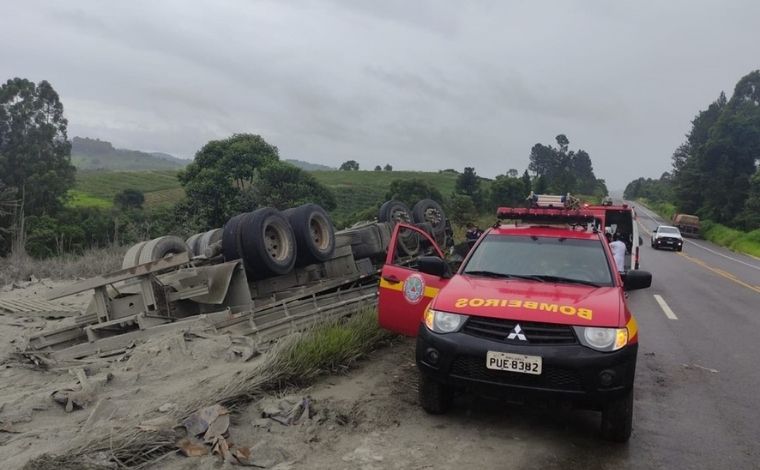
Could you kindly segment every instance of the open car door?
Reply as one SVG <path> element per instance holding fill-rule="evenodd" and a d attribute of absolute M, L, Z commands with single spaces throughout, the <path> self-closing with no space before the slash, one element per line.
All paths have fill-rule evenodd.
<path fill-rule="evenodd" d="M 437 256 L 443 259 L 443 253 L 431 236 L 419 228 L 399 222 L 395 227 L 389 245 L 386 260 L 382 270 L 379 289 L 378 316 L 380 326 L 391 331 L 408 336 L 416 336 L 426 307 L 442 286 L 448 282 L 447 278 L 420 272 L 417 268 L 417 257 L 422 256 Z"/>

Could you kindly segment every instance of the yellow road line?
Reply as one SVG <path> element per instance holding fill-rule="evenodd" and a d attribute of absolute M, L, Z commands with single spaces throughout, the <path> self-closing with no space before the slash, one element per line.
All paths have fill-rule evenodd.
<path fill-rule="evenodd" d="M 746 283 L 738 279 L 732 274 L 717 268 L 711 266 L 699 259 L 690 256 L 682 252 L 678 252 L 678 255 L 682 256 L 687 259 L 725 278 L 740 285 L 760 294 L 760 286 L 756 287 Z"/>

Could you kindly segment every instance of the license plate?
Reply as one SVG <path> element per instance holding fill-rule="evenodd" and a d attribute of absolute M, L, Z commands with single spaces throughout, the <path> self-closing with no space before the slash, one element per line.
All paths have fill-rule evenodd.
<path fill-rule="evenodd" d="M 499 370 L 529 374 L 540 375 L 542 370 L 542 358 L 539 356 L 524 355 L 492 351 L 488 351 L 486 358 L 486 365 L 488 369 Z"/>

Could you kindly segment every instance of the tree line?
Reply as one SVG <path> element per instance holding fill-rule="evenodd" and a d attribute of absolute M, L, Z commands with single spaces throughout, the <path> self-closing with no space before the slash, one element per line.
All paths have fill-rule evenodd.
<path fill-rule="evenodd" d="M 259 135 L 236 134 L 224 139 L 208 141 L 196 154 L 192 162 L 177 175 L 187 197 L 171 207 L 144 208 L 144 194 L 130 188 L 115 196 L 112 209 L 72 207 L 68 205 L 68 191 L 74 186 L 76 170 L 70 159 L 71 145 L 67 137 L 67 123 L 59 97 L 47 81 L 36 83 L 15 77 L 0 86 L 0 257 L 15 251 L 25 251 L 36 257 L 44 257 L 112 244 L 128 244 L 166 234 L 187 235 L 221 226 L 235 214 L 266 206 L 282 209 L 310 202 L 319 204 L 329 211 L 337 208 L 334 194 L 309 173 L 280 159 L 278 148 Z M 442 204 L 455 223 L 462 224 L 476 220 L 481 214 L 493 214 L 496 207 L 522 204 L 529 192 L 573 192 L 600 196 L 607 195 L 604 181 L 595 177 L 588 152 L 569 150 L 569 140 L 562 133 L 555 139 L 558 146 L 535 144 L 530 153 L 528 166 L 521 174 L 514 168 L 490 180 L 478 176 L 474 167 L 465 167 L 461 173 L 451 169 L 442 171 L 458 173 L 453 194 L 444 194 L 422 179 L 399 179 L 391 182 L 384 199 L 340 222 L 341 226 L 376 217 L 378 206 L 385 200 L 396 199 L 411 205 L 420 199 L 431 198 Z M 351 159 L 340 167 L 346 171 L 358 171 L 359 163 Z M 387 163 L 383 168 L 376 166 L 374 171 L 393 171 Z"/>
<path fill-rule="evenodd" d="M 672 170 L 661 175 L 659 179 L 637 179 L 627 185 L 624 196 L 631 199 L 643 197 L 654 201 L 674 204 L 678 212 L 698 215 L 702 218 L 740 229 L 749 230 L 760 228 L 760 120 L 760 70 L 756 70 L 739 79 L 729 100 L 722 91 L 715 101 L 696 114 L 685 140 L 671 156 Z"/>

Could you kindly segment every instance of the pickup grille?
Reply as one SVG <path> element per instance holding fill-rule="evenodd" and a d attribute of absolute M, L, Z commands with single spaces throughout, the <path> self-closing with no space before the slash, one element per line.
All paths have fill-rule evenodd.
<path fill-rule="evenodd" d="M 487 369 L 485 357 L 468 356 L 460 355 L 454 360 L 450 374 L 455 377 L 501 384 L 506 385 L 541 388 L 550 390 L 573 391 L 583 391 L 580 377 L 577 371 L 548 366 L 544 366 L 540 375 L 535 375 Z"/>
<path fill-rule="evenodd" d="M 553 345 L 576 344 L 577 342 L 572 326 L 544 323 L 477 317 L 470 317 L 464 325 L 462 332 L 469 335 L 502 342 L 535 345 Z M 518 323 L 527 341 L 516 339 L 506 339 Z"/>

